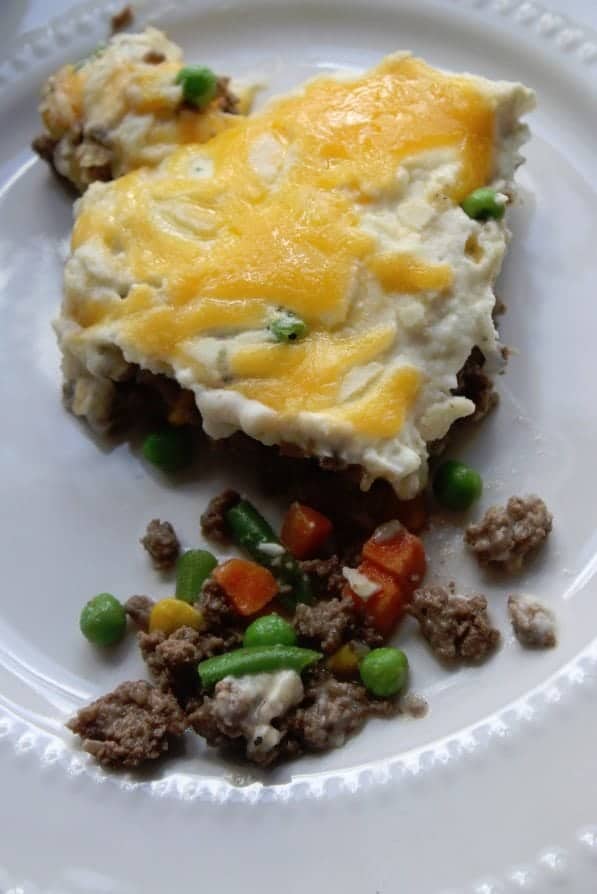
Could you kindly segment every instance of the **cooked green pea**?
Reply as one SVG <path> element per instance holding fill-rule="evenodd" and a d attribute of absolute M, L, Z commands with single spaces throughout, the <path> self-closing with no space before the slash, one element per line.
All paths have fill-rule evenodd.
<path fill-rule="evenodd" d="M 217 91 L 217 77 L 211 69 L 203 66 L 187 66 L 180 69 L 176 77 L 176 83 L 182 85 L 183 96 L 185 101 L 200 108 L 206 107 L 216 95 Z"/>
<path fill-rule="evenodd" d="M 192 437 L 189 429 L 182 427 L 172 427 L 150 434 L 145 440 L 142 447 L 143 456 L 150 462 L 161 469 L 168 472 L 174 472 L 188 465 L 192 458 Z"/>
<path fill-rule="evenodd" d="M 398 649 L 390 647 L 375 648 L 367 654 L 360 663 L 359 670 L 362 681 L 367 689 L 374 695 L 382 697 L 389 697 L 395 695 L 406 685 L 409 667 L 405 653 Z"/>
<path fill-rule="evenodd" d="M 207 659 L 198 664 L 198 673 L 204 688 L 211 688 L 220 680 L 227 676 L 243 676 L 249 674 L 264 673 L 287 669 L 291 669 L 300 674 L 306 667 L 323 658 L 320 652 L 294 646 L 273 645 L 247 648 L 242 648 Z"/>
<path fill-rule="evenodd" d="M 454 460 L 448 460 L 439 467 L 435 474 L 433 485 L 434 494 L 439 502 L 448 509 L 455 511 L 463 511 L 469 508 L 475 500 L 479 498 L 482 492 L 482 480 L 479 474 L 464 463 Z"/>
<path fill-rule="evenodd" d="M 505 201 L 500 197 L 496 191 L 488 187 L 481 187 L 470 193 L 463 201 L 461 206 L 467 215 L 476 220 L 486 221 L 491 218 L 497 220 L 501 219 L 504 215 L 505 211 Z"/>
<path fill-rule="evenodd" d="M 305 321 L 290 311 L 283 311 L 269 325 L 270 330 L 278 342 L 293 342 L 305 337 L 308 332 L 308 327 Z"/>
<path fill-rule="evenodd" d="M 122 639 L 126 630 L 127 619 L 124 607 L 114 596 L 108 593 L 101 593 L 91 599 L 84 607 L 80 616 L 80 627 L 81 631 L 88 641 L 98 646 L 108 646 L 116 643 Z"/>
<path fill-rule="evenodd" d="M 256 619 L 246 628 L 243 639 L 243 646 L 248 647 L 280 645 L 291 646 L 296 645 L 296 634 L 292 625 L 277 614 L 273 613 Z"/>
<path fill-rule="evenodd" d="M 176 565 L 176 598 L 192 604 L 197 600 L 202 586 L 218 563 L 215 556 L 207 550 L 193 549 L 182 554 L 179 558 Z"/>

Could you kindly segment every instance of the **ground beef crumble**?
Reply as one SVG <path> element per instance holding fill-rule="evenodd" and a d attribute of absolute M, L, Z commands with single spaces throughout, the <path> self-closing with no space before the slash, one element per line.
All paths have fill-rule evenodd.
<path fill-rule="evenodd" d="M 208 539 L 226 545 L 230 543 L 230 535 L 225 518 L 225 513 L 239 502 L 241 498 L 237 492 L 231 489 L 228 489 L 210 500 L 206 510 L 201 516 L 200 520 L 202 533 Z"/>
<path fill-rule="evenodd" d="M 140 541 L 150 556 L 155 568 L 161 570 L 166 570 L 175 564 L 180 552 L 180 543 L 173 527 L 170 522 L 153 519 L 148 523 L 145 535 Z"/>
<path fill-rule="evenodd" d="M 552 612 L 539 602 L 527 596 L 521 595 L 510 595 L 508 599 L 508 609 L 514 634 L 522 645 L 529 648 L 550 648 L 556 646 L 556 637 L 555 620 Z"/>
<path fill-rule="evenodd" d="M 319 671 L 306 687 L 305 698 L 299 707 L 288 714 L 284 725 L 287 741 L 286 748 L 290 747 L 291 754 L 301 750 L 311 751 L 321 751 L 341 746 L 347 738 L 361 729 L 368 718 L 373 716 L 384 717 L 391 716 L 399 712 L 398 703 L 393 700 L 372 698 L 360 683 L 339 681 L 332 676 L 326 676 L 325 671 Z"/>
<path fill-rule="evenodd" d="M 138 639 L 140 650 L 150 672 L 163 691 L 172 691 L 183 704 L 196 695 L 199 687 L 199 679 L 197 673 L 197 664 L 204 659 L 240 646 L 242 637 L 240 632 L 227 632 L 222 635 L 196 630 L 185 625 L 167 636 L 162 630 L 149 633 L 139 632 Z"/>
<path fill-rule="evenodd" d="M 268 766 L 280 760 L 297 757 L 306 751 L 322 751 L 342 745 L 349 736 L 357 732 L 369 717 L 387 717 L 401 712 L 396 700 L 374 700 L 360 683 L 338 681 L 321 668 L 304 675 L 305 695 L 301 703 L 273 722 L 280 733 L 280 742 L 269 751 L 253 756 L 263 766 Z M 201 704 L 188 714 L 188 720 L 193 729 L 213 747 L 239 748 L 245 744 L 243 729 L 243 713 L 232 703 L 226 715 L 222 713 L 222 705 L 216 705 L 216 699 L 207 697 Z"/>
<path fill-rule="evenodd" d="M 372 646 L 381 644 L 383 638 L 360 618 L 350 595 L 318 602 L 312 605 L 300 604 L 296 607 L 293 623 L 297 635 L 328 654 L 335 652 L 343 643 L 356 638 Z"/>
<path fill-rule="evenodd" d="M 111 17 L 111 30 L 112 34 L 116 33 L 132 24 L 134 20 L 134 13 L 132 8 L 130 5 L 126 5 L 117 13 Z"/>
<path fill-rule="evenodd" d="M 467 423 L 481 421 L 497 404 L 499 399 L 491 378 L 484 372 L 485 358 L 481 351 L 475 347 L 457 376 L 457 387 L 453 393 L 457 396 L 465 396 L 475 404 L 475 411 L 471 416 L 465 417 Z"/>
<path fill-rule="evenodd" d="M 126 612 L 138 630 L 147 632 L 149 628 L 149 620 L 152 609 L 155 603 L 152 599 L 144 595 L 134 595 L 127 600 L 124 607 Z"/>
<path fill-rule="evenodd" d="M 326 559 L 319 559 L 300 560 L 299 564 L 303 572 L 309 575 L 319 598 L 328 599 L 336 597 L 341 597 L 347 582 L 342 573 L 342 563 L 335 554 Z"/>
<path fill-rule="evenodd" d="M 182 735 L 187 725 L 184 713 L 172 695 L 160 691 L 144 681 L 124 682 L 111 693 L 104 696 L 82 709 L 66 725 L 83 740 L 83 748 L 104 765 L 114 767 L 135 767 L 146 761 L 156 759 L 169 748 L 169 738 Z"/>
<path fill-rule="evenodd" d="M 232 632 L 240 626 L 241 620 L 235 611 L 224 589 L 212 578 L 208 578 L 203 586 L 197 606 L 203 614 L 206 629 L 216 632 L 221 633 L 223 628 L 228 633 Z"/>
<path fill-rule="evenodd" d="M 462 661 L 479 662 L 487 658 L 496 647 L 500 638 L 499 631 L 491 625 L 487 612 L 487 599 L 479 594 L 465 596 L 454 593 L 444 587 L 436 586 L 416 590 L 407 611 L 419 622 L 421 631 L 436 656 L 446 662 Z"/>
<path fill-rule="evenodd" d="M 428 443 L 428 451 L 431 456 L 437 456 L 443 453 L 459 431 L 473 423 L 481 421 L 499 402 L 499 396 L 490 377 L 484 371 L 486 358 L 478 347 L 474 347 L 462 368 L 457 375 L 457 387 L 451 392 L 455 396 L 464 397 L 472 401 L 475 406 L 474 412 L 470 415 L 457 420 L 450 428 L 444 437 Z"/>
<path fill-rule="evenodd" d="M 470 525 L 466 528 L 464 536 L 465 541 L 475 554 L 481 564 L 501 567 L 510 572 L 519 571 L 527 555 L 543 543 L 552 529 L 552 517 L 543 501 L 538 496 L 530 495 L 525 497 L 511 497 L 505 507 L 494 506 L 488 509 L 480 523 Z"/>

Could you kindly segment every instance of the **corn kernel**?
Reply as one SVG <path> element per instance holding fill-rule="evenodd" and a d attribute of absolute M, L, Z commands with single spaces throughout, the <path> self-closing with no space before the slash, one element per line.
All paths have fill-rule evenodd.
<path fill-rule="evenodd" d="M 166 598 L 157 602 L 151 610 L 149 621 L 149 632 L 160 630 L 168 635 L 183 626 L 188 626 L 200 631 L 203 625 L 203 618 L 201 612 L 186 602 L 173 598 Z"/>
<path fill-rule="evenodd" d="M 332 673 L 342 676 L 350 676 L 357 673 L 360 662 L 370 649 L 364 644 L 355 642 L 351 642 L 343 645 L 327 659 L 327 664 Z"/>

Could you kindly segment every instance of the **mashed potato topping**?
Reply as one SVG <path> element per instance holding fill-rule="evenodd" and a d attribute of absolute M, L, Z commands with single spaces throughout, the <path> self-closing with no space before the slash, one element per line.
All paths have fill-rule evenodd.
<path fill-rule="evenodd" d="M 207 433 L 220 438 L 240 429 L 267 444 L 291 443 L 317 456 L 332 456 L 363 466 L 366 482 L 384 476 L 404 498 L 414 495 L 426 481 L 427 442 L 443 436 L 455 420 L 474 412 L 472 401 L 452 395 L 457 374 L 475 345 L 488 357 L 499 351 L 492 316 L 495 298 L 491 287 L 500 268 L 508 234 L 503 222 L 471 220 L 459 206 L 468 192 L 484 184 L 507 190 L 526 131 L 518 117 L 533 107 L 533 94 L 521 85 L 443 73 L 406 54 L 395 54 L 362 76 L 322 76 L 220 133 L 205 144 L 180 147 L 153 169 L 141 168 L 111 184 L 93 183 L 78 204 L 58 333 L 67 359 L 100 378 L 111 375 L 97 359 L 116 347 L 126 362 L 172 377 L 194 393 Z M 309 329 L 296 343 L 277 342 L 270 326 L 279 314 L 296 313 Z"/>

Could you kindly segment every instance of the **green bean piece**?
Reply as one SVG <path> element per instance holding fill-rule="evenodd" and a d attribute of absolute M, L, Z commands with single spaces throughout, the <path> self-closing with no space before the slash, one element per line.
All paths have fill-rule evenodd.
<path fill-rule="evenodd" d="M 215 98 L 217 91 L 217 76 L 210 68 L 195 65 L 181 68 L 177 74 L 175 82 L 182 85 L 183 97 L 186 102 L 200 108 L 204 108 Z"/>
<path fill-rule="evenodd" d="M 295 646 L 297 639 L 295 631 L 291 624 L 275 612 L 256 619 L 246 628 L 243 639 L 243 646 L 247 647 L 270 646 L 274 645 Z"/>
<path fill-rule="evenodd" d="M 496 191 L 488 187 L 481 187 L 470 193 L 463 201 L 461 206 L 467 215 L 471 218 L 476 220 L 485 221 L 489 219 L 500 220 L 505 215 L 505 201 L 501 199 Z"/>
<path fill-rule="evenodd" d="M 144 458 L 165 472 L 174 472 L 179 470 L 190 464 L 192 457 L 192 436 L 190 430 L 184 427 L 172 427 L 150 434 L 143 443 L 142 450 Z"/>
<path fill-rule="evenodd" d="M 277 317 L 270 323 L 268 327 L 278 342 L 292 342 L 297 341 L 305 337 L 308 332 L 308 327 L 305 321 L 291 311 L 281 311 Z"/>
<path fill-rule="evenodd" d="M 273 543 L 278 544 L 279 540 L 272 528 L 266 520 L 254 507 L 248 500 L 241 500 L 225 512 L 225 517 L 235 542 L 244 549 L 259 563 L 266 564 L 264 560 L 268 556 L 258 548 L 265 543 Z"/>
<path fill-rule="evenodd" d="M 202 586 L 218 563 L 216 557 L 208 551 L 199 549 L 191 549 L 181 555 L 176 563 L 176 589 L 175 594 L 176 598 L 191 604 L 197 601 Z"/>
<path fill-rule="evenodd" d="M 220 680 L 228 676 L 241 676 L 252 674 L 272 672 L 288 669 L 301 673 L 304 669 L 322 658 L 322 653 L 296 646 L 274 645 L 242 648 L 207 659 L 199 663 L 198 672 L 203 688 L 210 689 Z"/>
<path fill-rule="evenodd" d="M 313 602 L 313 595 L 310 580 L 293 556 L 281 546 L 279 539 L 269 524 L 250 502 L 242 499 L 225 513 L 226 522 L 236 543 L 248 552 L 255 561 L 270 569 L 281 585 L 281 601 L 289 607 L 294 607 L 297 602 Z"/>
<path fill-rule="evenodd" d="M 367 689 L 374 695 L 380 697 L 389 697 L 397 694 L 407 683 L 409 667 L 407 656 L 401 650 L 390 647 L 375 648 L 367 654 L 360 663 L 359 670 L 362 681 Z"/>

